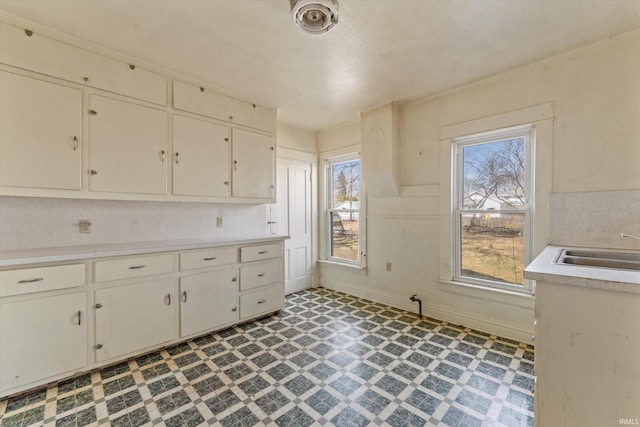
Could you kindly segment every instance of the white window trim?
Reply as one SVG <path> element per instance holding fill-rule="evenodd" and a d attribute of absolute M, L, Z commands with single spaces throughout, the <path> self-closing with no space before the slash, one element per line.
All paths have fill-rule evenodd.
<path fill-rule="evenodd" d="M 440 133 L 440 194 L 439 273 L 439 281 L 442 290 L 461 294 L 476 299 L 479 293 L 486 293 L 486 297 L 492 300 L 507 302 L 509 295 L 520 295 L 530 298 L 535 291 L 535 286 L 530 294 L 512 292 L 496 288 L 481 287 L 453 281 L 452 267 L 454 263 L 451 247 L 453 243 L 452 226 L 451 221 L 453 217 L 451 213 L 453 206 L 451 198 L 451 185 L 453 166 L 453 158 L 451 154 L 451 140 L 462 136 L 522 125 L 531 125 L 536 127 L 535 162 L 532 166 L 536 177 L 535 190 L 531 196 L 537 213 L 532 219 L 533 229 L 531 259 L 540 253 L 548 244 L 549 219 L 547 213 L 549 209 L 549 196 L 552 190 L 552 160 L 554 125 L 554 103 L 547 103 L 517 110 L 513 110 L 468 121 L 442 126 Z"/>
<path fill-rule="evenodd" d="M 330 208 L 332 195 L 330 167 L 332 163 L 337 163 L 352 160 L 359 160 L 361 165 L 363 164 L 360 152 L 351 152 L 324 158 L 324 190 L 323 211 L 324 218 L 323 220 L 325 232 L 323 233 L 324 243 L 324 260 L 318 260 L 330 264 L 365 269 L 366 264 L 366 190 L 362 178 L 360 178 L 359 198 L 360 208 L 356 209 L 340 210 L 342 212 L 358 212 L 359 217 L 358 226 L 358 231 L 359 261 L 353 261 L 341 258 L 331 256 L 332 221 L 331 213 L 336 210 Z"/>
<path fill-rule="evenodd" d="M 461 266 L 461 242 L 462 232 L 459 219 L 462 213 L 486 213 L 487 209 L 463 209 L 463 196 L 460 186 L 461 175 L 463 168 L 462 147 L 515 138 L 523 137 L 525 141 L 525 192 L 524 197 L 526 204 L 525 209 L 499 209 L 491 210 L 492 213 L 503 214 L 524 214 L 525 221 L 524 226 L 525 241 L 524 248 L 524 263 L 525 267 L 531 261 L 533 233 L 532 217 L 535 216 L 535 200 L 531 196 L 531 187 L 535 180 L 535 125 L 524 125 L 463 136 L 451 140 L 452 169 L 451 184 L 451 200 L 453 205 L 451 210 L 452 240 L 452 281 L 467 284 L 519 293 L 532 293 L 534 284 L 530 279 L 524 279 L 523 285 L 480 279 L 462 275 Z"/>

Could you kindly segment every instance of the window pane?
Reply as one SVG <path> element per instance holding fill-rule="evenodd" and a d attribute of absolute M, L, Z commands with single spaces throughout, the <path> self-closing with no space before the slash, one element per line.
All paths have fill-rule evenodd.
<path fill-rule="evenodd" d="M 524 214 L 488 213 L 486 214 L 461 214 L 460 218 L 461 242 L 461 276 L 466 277 L 520 285 L 524 285 L 524 228 L 525 218 Z"/>
<path fill-rule="evenodd" d="M 463 209 L 484 209 L 491 210 L 522 209 L 526 204 L 525 171 L 525 141 L 523 137 L 473 145 L 463 146 L 462 185 Z"/>
<path fill-rule="evenodd" d="M 358 239 L 359 225 L 359 216 L 358 212 L 335 212 L 330 216 L 332 217 L 331 240 L 331 256 L 333 257 L 356 262 L 360 261 L 360 255 Z"/>
<path fill-rule="evenodd" d="M 350 160 L 348 161 L 333 163 L 331 169 L 331 206 L 328 208 L 343 209 L 359 209 L 360 183 L 360 160 Z"/>

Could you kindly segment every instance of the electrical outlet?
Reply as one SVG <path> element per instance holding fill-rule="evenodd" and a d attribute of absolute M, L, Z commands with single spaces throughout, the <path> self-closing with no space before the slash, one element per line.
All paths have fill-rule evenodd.
<path fill-rule="evenodd" d="M 219 216 L 221 217 L 217 217 L 217 219 L 216 223 L 217 227 L 223 227 L 223 217 Z"/>
<path fill-rule="evenodd" d="M 90 220 L 84 219 L 83 220 L 79 220 L 78 227 L 79 225 L 79 233 L 91 233 L 91 226 L 92 224 Z"/>
<path fill-rule="evenodd" d="M 391 272 L 392 268 L 392 263 L 390 262 L 386 262 L 386 271 Z"/>

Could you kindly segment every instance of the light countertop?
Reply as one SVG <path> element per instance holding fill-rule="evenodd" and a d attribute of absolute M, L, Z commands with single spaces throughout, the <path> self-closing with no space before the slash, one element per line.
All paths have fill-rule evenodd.
<path fill-rule="evenodd" d="M 216 247 L 221 246 L 266 243 L 279 241 L 290 238 L 284 235 L 268 235 L 248 236 L 226 236 L 207 239 L 197 239 L 162 241 L 154 241 L 75 246 L 55 247 L 4 251 L 0 251 L 0 267 L 7 267 L 43 263 L 75 261 L 106 257 L 134 255 Z"/>
<path fill-rule="evenodd" d="M 525 277 L 533 280 L 616 291 L 640 294 L 640 272 L 636 271 L 595 267 L 559 264 L 553 264 L 561 249 L 575 249 L 577 248 L 554 246 L 547 246 L 541 253 L 525 270 Z"/>

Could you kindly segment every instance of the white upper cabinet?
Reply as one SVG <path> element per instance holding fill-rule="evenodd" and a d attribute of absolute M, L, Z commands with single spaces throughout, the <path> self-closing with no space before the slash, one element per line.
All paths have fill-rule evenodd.
<path fill-rule="evenodd" d="M 235 197 L 269 199 L 273 199 L 275 192 L 274 172 L 275 166 L 275 150 L 273 137 L 234 128 L 232 132 L 233 143 L 232 147 L 233 167 L 233 188 L 232 195 Z"/>
<path fill-rule="evenodd" d="M 163 76 L 141 69 L 135 65 L 119 61 L 51 39 L 25 29 L 2 23 L 0 27 L 0 62 L 9 65 L 120 94 L 162 105 L 167 105 L 167 79 Z"/>
<path fill-rule="evenodd" d="M 276 114 L 275 110 L 242 101 L 193 85 L 173 80 L 173 108 L 180 110 L 198 114 L 268 132 L 274 133 L 276 125 Z"/>
<path fill-rule="evenodd" d="M 82 94 L 80 90 L 6 72 L 0 72 L 0 186 L 7 186 L 76 190 L 81 190 L 81 178 Z"/>
<path fill-rule="evenodd" d="M 89 187 L 91 191 L 123 193 L 152 194 L 162 195 L 166 194 L 167 182 L 167 112 L 123 101 L 92 95 L 90 99 L 89 120 L 90 156 L 89 173 Z"/>
<path fill-rule="evenodd" d="M 227 127 L 178 115 L 173 115 L 173 195 L 196 196 L 228 197 L 230 193 L 230 129 Z"/>

